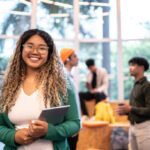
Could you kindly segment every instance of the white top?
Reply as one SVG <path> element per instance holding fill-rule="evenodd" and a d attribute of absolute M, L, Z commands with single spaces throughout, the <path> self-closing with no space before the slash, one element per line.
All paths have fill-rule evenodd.
<path fill-rule="evenodd" d="M 23 91 L 23 88 L 21 88 L 21 89 L 15 104 L 12 108 L 10 112 L 9 111 L 8 116 L 10 120 L 15 126 L 16 130 L 23 128 L 28 128 L 29 122 L 29 121 L 33 120 L 38 119 L 39 116 L 43 108 L 45 108 L 43 99 L 38 90 L 34 92 L 29 96 Z M 17 149 L 19 150 L 53 150 L 53 145 L 51 141 L 49 140 L 41 139 L 39 139 L 30 144 L 21 146 Z"/>

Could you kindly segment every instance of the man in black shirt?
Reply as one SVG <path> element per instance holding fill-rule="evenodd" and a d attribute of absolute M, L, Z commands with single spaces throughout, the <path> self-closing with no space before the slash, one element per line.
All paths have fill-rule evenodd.
<path fill-rule="evenodd" d="M 140 57 L 135 57 L 130 60 L 129 59 L 130 71 L 130 75 L 134 77 L 135 79 L 134 87 L 133 88 L 131 92 L 129 105 L 125 103 L 120 105 L 119 105 L 117 110 L 118 114 L 123 115 L 127 114 L 129 118 L 131 125 L 129 132 L 129 140 L 131 147 L 132 150 L 150 150 L 150 83 L 144 75 L 144 72 L 148 70 L 149 69 L 149 65 L 148 61 L 144 58 Z"/>

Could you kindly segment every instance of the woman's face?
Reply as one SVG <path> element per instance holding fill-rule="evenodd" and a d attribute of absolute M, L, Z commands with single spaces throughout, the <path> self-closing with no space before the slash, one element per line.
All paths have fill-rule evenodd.
<path fill-rule="evenodd" d="M 43 38 L 38 35 L 34 35 L 30 38 L 29 38 L 23 46 L 23 48 L 22 57 L 24 61 L 28 68 L 37 69 L 43 65 L 44 64 L 45 64 L 48 58 L 48 46 L 44 40 L 43 39 Z"/>

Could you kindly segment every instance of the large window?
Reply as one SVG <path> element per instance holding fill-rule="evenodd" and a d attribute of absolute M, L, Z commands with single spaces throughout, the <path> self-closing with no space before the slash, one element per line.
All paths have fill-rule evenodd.
<path fill-rule="evenodd" d="M 145 57 L 148 61 L 150 57 L 149 48 L 150 50 L 150 41 L 145 41 L 147 40 L 141 41 L 142 40 L 138 40 L 136 41 L 129 41 L 123 42 L 123 65 L 124 71 L 123 69 L 124 79 L 124 93 L 125 99 L 129 99 L 129 95 L 132 87 L 133 85 L 133 78 L 130 77 L 129 72 L 129 65 L 128 63 L 129 59 L 135 56 L 144 57 Z M 146 75 L 150 80 L 149 75 L 150 71 L 149 70 L 146 74 Z"/>
<path fill-rule="evenodd" d="M 40 3 L 38 3 L 37 12 L 37 27 L 41 29 L 45 30 L 49 32 L 53 38 L 58 39 L 62 39 L 66 38 L 69 39 L 73 39 L 75 35 L 74 33 L 73 18 L 73 1 L 71 0 L 67 2 L 53 1 L 40 1 Z"/>
<path fill-rule="evenodd" d="M 22 3 L 22 1 L 20 0 L 0 0 L 0 34 L 5 35 L 19 35 L 24 31 L 30 28 L 31 18 L 30 20 L 31 10 L 31 3 Z"/>
<path fill-rule="evenodd" d="M 116 1 L 110 0 L 111 1 L 105 0 L 103 0 L 103 2 L 99 0 L 91 2 L 85 1 L 86 0 L 81 0 L 79 3 L 80 8 L 79 19 L 80 24 L 79 25 L 80 29 L 80 33 L 79 34 L 80 38 L 87 38 L 85 39 L 92 38 L 98 38 L 96 39 L 109 38 L 111 37 L 116 38 L 117 36 L 116 15 Z"/>
<path fill-rule="evenodd" d="M 91 58 L 95 59 L 95 63 L 97 67 L 101 67 L 103 66 L 103 62 L 105 62 L 105 58 L 102 56 L 105 56 L 105 51 L 103 48 L 103 44 L 105 43 L 100 42 L 94 43 L 95 42 L 91 43 L 80 43 L 79 60 L 80 58 L 79 68 L 80 90 L 85 91 L 87 90 L 85 86 L 86 78 L 87 71 L 88 71 L 86 66 L 85 64 L 85 60 L 89 58 Z M 118 88 L 116 82 L 117 84 L 117 46 L 116 42 L 114 42 L 108 43 L 110 42 L 104 44 L 109 44 L 110 46 L 110 53 L 109 51 L 110 58 L 109 56 L 110 61 L 110 65 L 109 70 L 106 71 L 109 73 L 109 97 L 112 99 L 117 99 L 118 97 L 118 96 L 117 92 L 116 92 Z M 107 55 L 109 53 L 107 52 L 106 52 Z M 88 54 L 87 52 L 88 50 Z"/>
<path fill-rule="evenodd" d="M 129 72 L 129 67 L 128 63 L 129 59 L 135 56 L 141 56 L 147 58 L 149 61 L 150 55 L 149 51 L 150 45 L 150 17 L 147 12 L 149 9 L 150 1 L 148 0 L 139 1 L 133 0 L 132 1 L 128 0 L 122 0 L 121 3 L 121 17 L 122 23 L 121 21 L 122 29 L 121 27 L 122 35 L 122 39 L 125 41 L 122 41 L 123 61 L 123 72 L 124 78 L 123 76 L 124 88 L 124 97 L 125 99 L 129 99 L 130 92 L 134 82 L 133 78 L 130 77 Z M 146 75 L 150 80 L 149 75 L 150 72 L 147 72 Z"/>
<path fill-rule="evenodd" d="M 79 90 L 85 90 L 85 78 L 87 71 L 85 64 L 86 59 L 91 58 L 95 58 L 97 67 L 105 67 L 109 74 L 109 99 L 112 100 L 128 99 L 133 84 L 133 80 L 129 74 L 128 60 L 134 56 L 141 56 L 149 58 L 150 38 L 150 17 L 148 13 L 150 4 L 149 0 L 141 0 L 143 1 L 132 0 L 67 0 L 0 0 L 0 72 L 6 71 L 5 70 L 7 63 L 14 50 L 17 39 L 26 29 L 37 28 L 47 31 L 54 39 L 59 54 L 60 49 L 64 47 L 71 47 L 76 49 L 80 59 L 76 76 L 79 82 Z M 149 71 L 146 75 L 149 77 Z"/>
<path fill-rule="evenodd" d="M 149 10 L 150 1 L 148 0 L 138 0 L 140 1 L 134 0 L 123 0 L 121 1 L 121 5 L 122 23 L 122 33 L 123 39 L 133 39 L 146 38 L 150 38 L 150 16 L 148 12 Z"/>

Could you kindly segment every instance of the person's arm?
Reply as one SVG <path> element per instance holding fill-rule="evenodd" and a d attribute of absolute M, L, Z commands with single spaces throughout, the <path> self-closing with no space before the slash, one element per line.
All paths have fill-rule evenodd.
<path fill-rule="evenodd" d="M 129 104 L 125 102 L 121 102 L 120 104 L 119 102 L 117 109 L 115 110 L 118 115 L 129 115 L 130 112 L 132 107 L 131 108 L 131 104 L 130 106 Z"/>
<path fill-rule="evenodd" d="M 15 137 L 16 130 L 14 129 L 13 129 L 13 125 L 11 124 L 7 118 L 7 115 L 3 113 L 1 113 L 0 116 L 0 141 L 7 145 L 14 147 L 17 147 L 17 144 L 16 144 L 14 139 Z M 9 125 L 12 126 L 12 129 L 10 126 L 10 128 L 8 127 Z M 7 123 L 6 121 L 7 119 Z"/>
<path fill-rule="evenodd" d="M 93 89 L 92 88 L 90 83 L 86 82 L 86 88 L 89 90 Z"/>
<path fill-rule="evenodd" d="M 70 107 L 65 117 L 65 121 L 64 122 L 60 124 L 55 126 L 51 124 L 48 124 L 48 131 L 44 138 L 47 139 L 54 141 L 61 140 L 65 138 L 73 135 L 79 131 L 80 127 L 80 122 L 79 115 L 77 109 L 76 99 L 74 98 L 76 98 L 75 94 L 74 89 L 71 83 L 69 81 L 70 87 L 68 89 L 68 103 L 70 106 Z"/>
<path fill-rule="evenodd" d="M 92 76 L 90 72 L 86 75 L 86 88 L 90 91 L 92 88 L 91 84 L 92 78 Z"/>
<path fill-rule="evenodd" d="M 116 111 L 119 113 L 117 114 L 124 115 L 128 115 L 130 113 L 135 114 L 142 117 L 150 117 L 150 84 L 149 84 L 143 88 L 143 92 L 144 98 L 143 96 L 143 101 L 145 101 L 145 106 L 141 107 L 143 106 L 140 107 L 132 106 L 126 103 L 122 103 L 122 105 L 118 106 L 118 109 Z"/>
<path fill-rule="evenodd" d="M 143 101 L 145 101 L 145 106 L 141 107 L 137 107 L 133 106 L 131 108 L 131 113 L 136 114 L 142 117 L 142 116 L 146 117 L 150 117 L 150 84 L 146 85 L 143 89 L 144 97 L 143 96 Z"/>

